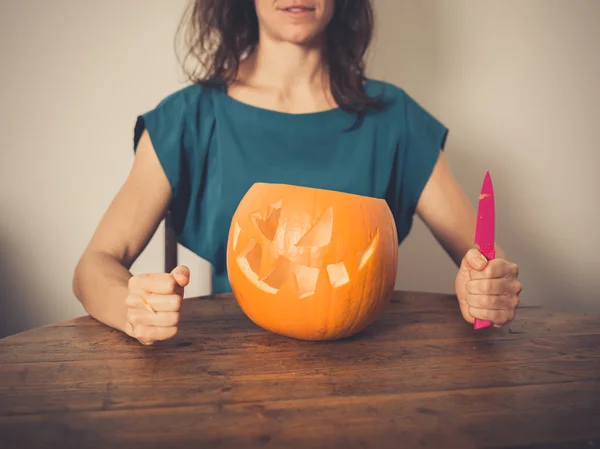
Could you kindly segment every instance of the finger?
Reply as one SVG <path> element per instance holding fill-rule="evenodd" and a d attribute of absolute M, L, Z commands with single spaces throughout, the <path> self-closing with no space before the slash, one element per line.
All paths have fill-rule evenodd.
<path fill-rule="evenodd" d="M 510 297 L 505 295 L 468 294 L 466 297 L 466 301 L 469 306 L 480 309 L 493 310 L 507 310 L 513 307 L 513 303 Z"/>
<path fill-rule="evenodd" d="M 478 249 L 472 248 L 464 255 L 461 265 L 463 269 L 468 269 L 480 271 L 484 270 L 488 265 L 488 261 L 484 255 Z"/>
<path fill-rule="evenodd" d="M 180 318 L 180 312 L 160 312 L 152 313 L 143 309 L 135 308 L 129 308 L 127 314 L 127 318 L 129 322 L 135 328 L 141 325 L 145 326 L 168 327 L 172 327 L 178 325 Z"/>
<path fill-rule="evenodd" d="M 174 278 L 180 287 L 184 287 L 188 285 L 190 278 L 190 273 L 189 268 L 183 265 L 179 265 L 170 273 Z"/>
<path fill-rule="evenodd" d="M 126 299 L 126 305 L 129 307 L 134 307 L 148 310 L 149 312 L 156 313 L 156 312 L 148 301 L 147 299 L 151 294 L 142 290 L 136 290 L 137 293 L 130 292 Z"/>
<path fill-rule="evenodd" d="M 515 264 L 502 259 L 495 259 L 490 261 L 484 270 L 475 270 L 470 273 L 470 278 L 473 279 L 495 278 L 493 279 L 506 278 L 512 278 L 516 279 L 518 275 L 518 266 Z"/>
<path fill-rule="evenodd" d="M 516 294 L 518 290 L 517 285 L 518 281 L 514 281 L 504 278 L 487 278 L 483 279 L 478 279 L 467 281 L 466 286 L 467 292 L 471 294 L 488 295 L 501 295 Z"/>
<path fill-rule="evenodd" d="M 156 313 L 150 304 L 146 299 L 146 292 L 143 292 L 143 294 L 134 294 L 130 292 L 125 301 L 127 307 L 144 309 L 152 313 Z"/>
<path fill-rule="evenodd" d="M 159 312 L 179 311 L 181 307 L 182 297 L 179 295 L 163 295 L 149 294 L 151 295 L 145 296 L 146 302 L 154 311 Z M 131 294 L 127 296 L 126 302 L 127 306 L 133 308 L 148 309 L 146 308 L 141 295 Z"/>
<path fill-rule="evenodd" d="M 134 276 L 129 279 L 129 290 L 137 294 L 143 294 L 142 291 L 160 294 L 175 294 L 180 292 L 181 288 L 173 276 L 168 273 L 156 273 L 152 274 L 143 274 Z"/>
<path fill-rule="evenodd" d="M 141 343 L 145 345 L 150 345 L 158 341 L 166 340 L 174 337 L 178 331 L 178 327 L 160 327 L 140 325 L 133 328 L 133 337 L 137 339 Z"/>
<path fill-rule="evenodd" d="M 474 318 L 475 318 L 492 322 L 495 325 L 501 326 L 514 319 L 514 310 L 495 310 L 479 308 L 470 306 L 468 310 L 469 314 Z"/>

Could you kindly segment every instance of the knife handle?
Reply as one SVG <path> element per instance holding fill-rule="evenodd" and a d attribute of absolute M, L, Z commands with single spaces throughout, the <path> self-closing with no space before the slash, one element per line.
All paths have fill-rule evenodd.
<path fill-rule="evenodd" d="M 492 326 L 494 324 L 491 322 L 486 320 L 482 320 L 475 318 L 474 323 L 474 330 L 476 330 L 488 328 Z M 487 261 L 495 259 L 495 250 L 493 249 L 485 249 L 479 251 L 489 260 Z"/>
<path fill-rule="evenodd" d="M 484 249 L 479 251 L 489 260 L 487 261 L 495 259 L 495 250 L 493 249 Z"/>

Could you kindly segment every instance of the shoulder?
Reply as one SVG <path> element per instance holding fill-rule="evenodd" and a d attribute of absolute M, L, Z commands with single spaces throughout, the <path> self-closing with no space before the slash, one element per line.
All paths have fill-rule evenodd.
<path fill-rule="evenodd" d="M 204 129 L 211 126 L 213 114 L 213 100 L 212 89 L 196 84 L 191 84 L 170 93 L 158 100 L 151 109 L 139 115 L 136 122 L 134 136 L 134 145 L 136 145 L 143 131 L 148 131 L 156 145 L 165 145 L 180 141 L 185 144 L 192 140 L 200 138 Z"/>
<path fill-rule="evenodd" d="M 386 100 L 396 100 L 400 98 L 404 93 L 404 89 L 397 85 L 393 83 L 378 79 L 367 77 L 364 84 L 365 91 L 369 96 L 383 95 Z"/>
<path fill-rule="evenodd" d="M 209 107 L 212 102 L 212 88 L 208 88 L 198 84 L 192 84 L 181 88 L 168 94 L 159 100 L 154 108 L 150 112 L 178 112 L 180 114 L 188 113 Z"/>
<path fill-rule="evenodd" d="M 390 82 L 372 78 L 366 78 L 364 85 L 364 90 L 367 95 L 373 98 L 380 98 L 386 110 L 395 109 L 403 109 L 406 100 L 408 96 L 405 90 L 401 87 Z"/>
<path fill-rule="evenodd" d="M 399 131 L 407 136 L 412 135 L 416 138 L 420 139 L 431 137 L 436 141 L 441 137 L 440 143 L 443 145 L 448 131 L 438 116 L 437 112 L 424 107 L 422 103 L 412 96 L 403 88 L 389 82 L 368 78 L 365 84 L 365 91 L 369 96 L 381 98 L 383 107 L 381 111 L 376 111 L 377 120 L 387 122 L 388 119 L 398 126 Z"/>
<path fill-rule="evenodd" d="M 392 114 L 397 118 L 417 113 L 427 113 L 424 107 L 402 87 L 394 83 L 372 78 L 367 78 L 364 85 L 365 92 L 368 96 L 380 98 L 383 106 L 382 112 Z"/>

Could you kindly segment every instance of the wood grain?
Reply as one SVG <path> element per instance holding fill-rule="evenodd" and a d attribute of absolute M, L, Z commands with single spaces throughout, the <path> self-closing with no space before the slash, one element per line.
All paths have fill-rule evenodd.
<path fill-rule="evenodd" d="M 521 307 L 515 320 L 504 328 L 476 332 L 462 320 L 453 296 L 396 292 L 387 311 L 374 325 L 352 338 L 334 342 L 303 342 L 268 333 L 247 320 L 230 295 L 185 300 L 180 331 L 174 339 L 147 347 L 87 317 L 43 327 L 0 340 L 0 448 L 74 447 L 175 448 L 182 447 L 233 448 L 283 447 L 338 448 L 457 447 L 567 448 L 600 446 L 600 317 L 534 307 Z"/>

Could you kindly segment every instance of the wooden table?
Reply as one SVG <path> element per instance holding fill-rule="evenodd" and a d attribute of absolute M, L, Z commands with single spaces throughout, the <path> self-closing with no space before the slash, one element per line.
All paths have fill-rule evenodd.
<path fill-rule="evenodd" d="M 505 327 L 475 332 L 460 317 L 454 296 L 396 292 L 383 318 L 359 335 L 343 341 L 317 343 L 298 341 L 263 331 L 247 319 L 230 295 L 184 300 L 180 332 L 174 339 L 147 347 L 87 317 L 35 329 L 0 340 L 0 448 L 266 448 L 479 448 L 490 447 L 533 448 L 600 448 L 600 317 L 554 312 L 537 307 L 521 307 L 514 322 Z"/>

